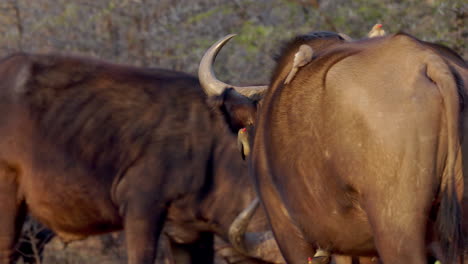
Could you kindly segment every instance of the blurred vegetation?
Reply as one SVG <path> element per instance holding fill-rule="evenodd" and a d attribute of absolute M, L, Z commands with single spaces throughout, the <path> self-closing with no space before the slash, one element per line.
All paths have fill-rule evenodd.
<path fill-rule="evenodd" d="M 454 49 L 464 57 L 468 55 L 467 44 L 468 30 L 467 26 L 468 4 L 466 0 L 261 0 L 53 0 L 0 0 L 0 57 L 16 51 L 69 53 L 89 55 L 116 62 L 142 66 L 158 67 L 179 70 L 195 74 L 201 57 L 205 50 L 220 37 L 233 33 L 239 34 L 220 54 L 216 69 L 219 78 L 234 84 L 259 84 L 266 83 L 274 63 L 273 58 L 279 50 L 281 43 L 295 35 L 321 30 L 339 31 L 356 38 L 363 37 L 375 23 L 382 23 L 388 33 L 404 31 L 424 40 L 441 43 Z M 62 259 L 52 263 L 79 263 L 83 260 L 65 262 L 64 259 L 79 258 L 63 250 L 62 254 L 48 254 Z"/>
<path fill-rule="evenodd" d="M 136 65 L 162 67 L 196 73 L 199 60 L 206 48 L 220 37 L 234 32 L 239 35 L 220 55 L 217 71 L 220 78 L 238 84 L 266 83 L 270 70 L 274 63 L 272 58 L 278 50 L 281 43 L 294 35 L 319 30 L 330 30 L 343 32 L 355 38 L 363 37 L 375 23 L 383 23 L 387 32 L 405 31 L 425 40 L 447 44 L 466 58 L 468 30 L 466 26 L 468 7 L 466 0 L 321 0 L 112 0 L 1 0 L 0 5 L 0 56 L 16 51 L 79 53 L 95 56 L 112 61 Z"/>

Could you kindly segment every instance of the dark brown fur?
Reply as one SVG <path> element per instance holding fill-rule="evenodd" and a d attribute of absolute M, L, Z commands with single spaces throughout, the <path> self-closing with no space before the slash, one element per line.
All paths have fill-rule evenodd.
<path fill-rule="evenodd" d="M 2 60 L 0 66 L 0 212 L 0 264 L 11 263 L 13 251 L 26 210 L 65 240 L 81 239 L 87 236 L 121 229 L 125 230 L 129 264 L 152 263 L 159 234 L 166 218 L 175 229 L 176 241 L 190 243 L 198 239 L 200 232 L 216 233 L 225 239 L 231 222 L 255 197 L 245 173 L 246 169 L 239 156 L 234 135 L 230 133 L 219 110 L 209 106 L 196 78 L 182 73 L 156 69 L 144 69 L 112 64 L 92 59 L 57 55 L 16 54 Z M 254 219 L 256 231 L 265 231 L 266 223 L 260 212 Z M 208 250 L 206 254 L 198 253 L 198 262 L 209 263 L 212 259 Z"/>

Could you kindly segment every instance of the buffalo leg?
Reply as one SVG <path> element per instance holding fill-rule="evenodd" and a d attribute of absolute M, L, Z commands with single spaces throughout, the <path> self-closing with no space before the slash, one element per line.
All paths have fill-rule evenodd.
<path fill-rule="evenodd" d="M 214 237 L 213 233 L 203 232 L 205 233 L 201 233 L 199 239 L 193 243 L 185 245 L 178 245 L 179 248 L 182 247 L 190 254 L 191 263 L 203 263 L 208 264 L 213 263 L 214 259 Z"/>
<path fill-rule="evenodd" d="M 414 197 L 405 197 L 405 195 L 397 195 L 392 197 L 392 200 L 377 196 L 376 198 L 368 197 L 373 201 L 367 210 L 369 219 L 375 236 L 374 239 L 380 258 L 383 263 L 398 263 L 427 264 L 425 244 L 426 223 L 428 216 L 426 213 L 427 209 L 423 207 L 424 201 L 420 200 L 416 204 Z M 416 192 L 408 192 L 408 194 L 412 194 L 420 198 L 425 196 L 420 196 L 413 194 Z"/>
<path fill-rule="evenodd" d="M 267 213 L 270 220 L 270 224 L 279 247 L 282 254 L 287 263 L 308 263 L 308 259 L 314 256 L 317 250 L 310 244 L 305 241 L 300 231 L 290 220 L 289 216 L 285 214 L 286 211 L 275 195 L 268 195 L 269 199 L 264 199 L 263 201 L 265 205 L 264 208 L 268 208 Z M 314 264 L 328 263 L 330 261 L 322 258 L 313 260 Z"/>
<path fill-rule="evenodd" d="M 313 257 L 315 254 L 315 249 L 302 238 L 298 233 L 295 226 L 289 223 L 281 225 L 276 217 L 274 221 L 278 224 L 272 223 L 271 224 L 274 233 L 276 229 L 275 237 L 278 242 L 279 247 L 287 263 L 308 263 L 308 259 Z M 328 264 L 330 260 L 325 257 L 318 257 L 312 259 L 312 264 Z"/>
<path fill-rule="evenodd" d="M 359 260 L 359 264 L 379 264 L 380 262 L 378 258 L 376 257 L 359 257 L 358 260 Z"/>
<path fill-rule="evenodd" d="M 214 235 L 211 233 L 201 233 L 199 239 L 193 243 L 187 244 L 181 244 L 171 241 L 167 235 L 162 235 L 161 237 L 160 244 L 162 241 L 162 251 L 164 251 L 164 264 L 182 264 L 197 263 L 210 264 L 214 262 Z"/>
<path fill-rule="evenodd" d="M 378 264 L 380 263 L 377 257 L 355 257 L 344 255 L 334 255 L 333 258 L 332 264 Z"/>
<path fill-rule="evenodd" d="M 167 209 L 170 200 L 160 198 L 164 196 L 164 180 L 164 173 L 158 173 L 149 169 L 146 165 L 149 161 L 144 160 L 130 168 L 127 171 L 120 181 L 114 187 L 114 200 L 118 206 L 120 214 L 122 215 L 126 245 L 128 260 L 127 264 L 153 264 L 157 254 L 157 247 L 159 239 L 167 213 Z M 154 160 L 154 163 L 163 161 Z M 169 173 L 165 177 L 169 177 Z"/>
<path fill-rule="evenodd" d="M 176 264 L 174 253 L 172 247 L 171 242 L 168 236 L 164 234 L 161 234 L 158 246 L 159 246 L 159 250 L 157 258 L 155 263 L 158 264 Z"/>
<path fill-rule="evenodd" d="M 13 262 L 15 245 L 18 239 L 25 216 L 25 212 L 24 203 L 19 200 L 16 172 L 5 165 L 0 164 L 0 264 L 8 264 Z"/>
<path fill-rule="evenodd" d="M 165 219 L 166 211 L 162 204 L 156 204 L 147 207 L 130 203 L 128 206 L 126 214 L 124 219 L 125 223 L 124 224 L 128 257 L 128 264 L 148 264 L 153 263 L 156 256 L 156 251 L 158 239 Z"/>
<path fill-rule="evenodd" d="M 352 258 L 351 256 L 341 255 L 334 255 L 333 258 L 332 264 L 352 264 Z"/>

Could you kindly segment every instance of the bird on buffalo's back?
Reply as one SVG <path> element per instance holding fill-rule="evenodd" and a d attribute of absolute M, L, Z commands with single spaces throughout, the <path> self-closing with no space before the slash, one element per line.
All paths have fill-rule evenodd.
<path fill-rule="evenodd" d="M 378 23 L 379 24 L 375 24 L 367 35 L 370 38 L 382 36 L 385 36 L 386 34 L 385 30 L 383 29 L 382 28 L 382 24 Z"/>

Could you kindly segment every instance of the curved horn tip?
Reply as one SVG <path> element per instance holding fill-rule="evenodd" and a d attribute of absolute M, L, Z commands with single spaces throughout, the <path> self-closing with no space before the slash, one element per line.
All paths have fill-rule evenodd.
<path fill-rule="evenodd" d="M 202 87 L 206 94 L 210 96 L 215 95 L 221 94 L 228 85 L 218 80 L 215 75 L 212 66 L 221 48 L 225 45 L 227 41 L 237 35 L 235 34 L 230 34 L 220 39 L 207 49 L 200 62 L 198 71 L 198 75 L 200 83 Z"/>
<path fill-rule="evenodd" d="M 225 43 L 237 35 L 238 34 L 229 34 L 219 39 L 212 45 L 205 54 L 209 52 L 208 51 L 215 51 L 214 53 L 214 57 L 216 57 L 216 56 L 220 50 L 221 47 L 225 45 Z"/>
<path fill-rule="evenodd" d="M 228 84 L 221 81 L 217 79 L 214 73 L 213 68 L 213 64 L 215 60 L 217 55 L 221 49 L 227 42 L 237 34 L 230 34 L 220 39 L 207 50 L 203 56 L 200 62 L 198 70 L 198 76 L 200 84 L 202 88 L 208 96 L 213 96 L 220 95 L 228 87 L 232 87 L 239 93 L 245 96 L 250 98 L 254 98 L 260 96 L 267 90 L 268 86 L 251 86 L 241 87 Z"/>
<path fill-rule="evenodd" d="M 229 229 L 228 234 L 229 240 L 231 244 L 237 251 L 247 254 L 248 250 L 246 248 L 244 240 L 244 235 L 249 223 L 255 212 L 260 203 L 259 199 L 257 196 L 236 218 L 232 223 Z"/>

